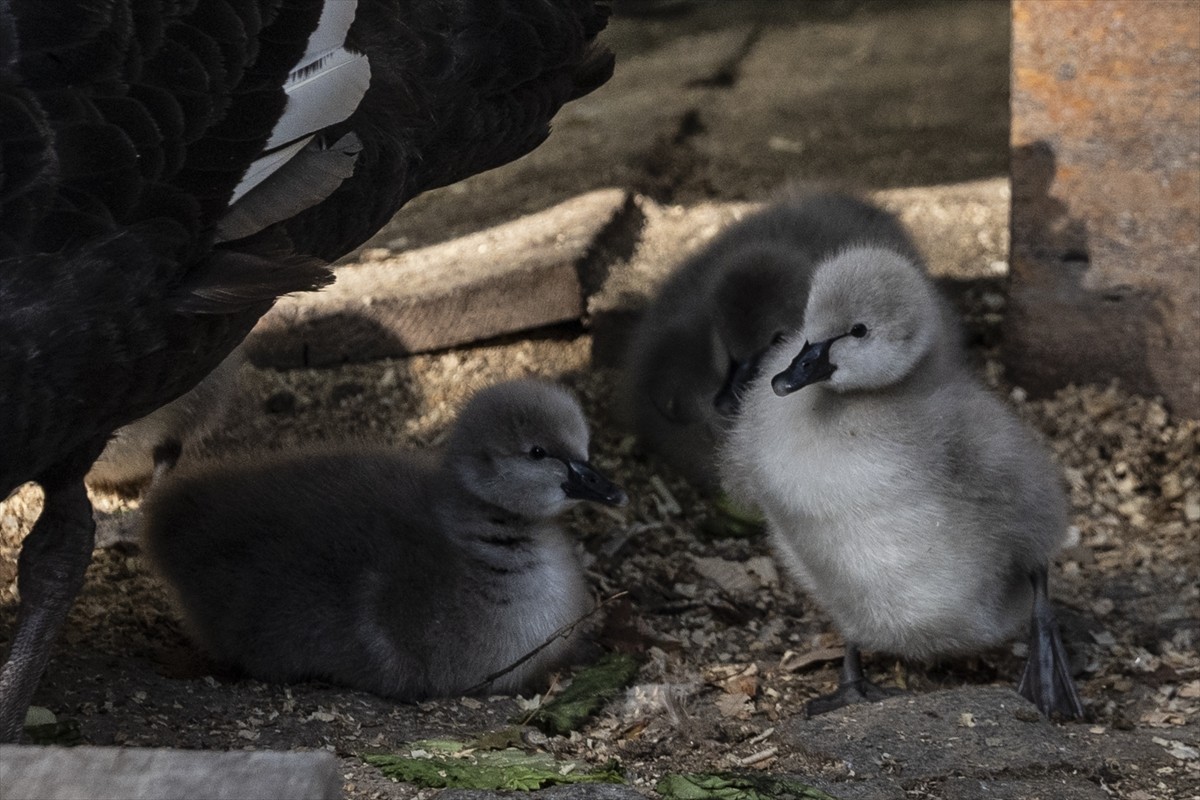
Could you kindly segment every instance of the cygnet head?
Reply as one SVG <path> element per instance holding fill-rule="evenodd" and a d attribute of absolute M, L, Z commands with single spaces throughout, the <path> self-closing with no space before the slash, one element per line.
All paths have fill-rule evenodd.
<path fill-rule="evenodd" d="M 916 264 L 893 250 L 871 247 L 857 247 L 846 250 L 821 265 L 816 272 L 805 314 L 803 347 L 787 369 L 773 377 L 772 386 L 776 394 L 783 396 L 815 383 L 837 392 L 876 390 L 891 386 L 908 376 L 933 347 L 942 329 L 941 308 L 932 286 Z"/>
<path fill-rule="evenodd" d="M 446 462 L 469 492 L 484 501 L 526 518 L 551 518 L 581 499 L 615 506 L 626 503 L 626 493 L 590 466 L 587 459 L 589 438 L 587 425 L 578 403 L 565 389 L 542 381 L 520 380 L 495 385 L 477 393 L 459 415 L 447 445 Z"/>
<path fill-rule="evenodd" d="M 737 411 L 739 395 L 755 376 L 762 357 L 769 348 L 802 322 L 808 294 L 808 265 L 795 249 L 780 244 L 767 242 L 744 247 L 727 255 L 725 273 L 713 289 L 712 310 L 720 351 L 728 358 L 726 379 L 713 401 L 718 410 L 726 416 Z"/>

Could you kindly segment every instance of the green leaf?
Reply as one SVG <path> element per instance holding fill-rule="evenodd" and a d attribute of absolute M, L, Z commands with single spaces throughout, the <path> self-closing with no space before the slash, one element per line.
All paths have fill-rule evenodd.
<path fill-rule="evenodd" d="M 777 776 L 725 773 L 711 774 L 673 774 L 665 776 L 656 784 L 656 791 L 666 800 L 838 800 L 834 796 L 800 781 Z"/>
<path fill-rule="evenodd" d="M 24 725 L 26 727 L 36 727 L 46 725 L 52 725 L 58 722 L 56 715 L 49 709 L 41 706 L 31 705 L 27 710 Z"/>
<path fill-rule="evenodd" d="M 721 494 L 713 500 L 715 514 L 701 522 L 701 533 L 710 538 L 752 538 L 765 532 L 765 521 L 760 513 L 740 505 L 726 494 Z"/>
<path fill-rule="evenodd" d="M 549 735 L 565 735 L 582 727 L 585 722 L 634 680 L 639 667 L 638 660 L 629 654 L 609 653 L 595 664 L 576 673 L 570 686 L 553 700 L 535 711 L 527 718 L 513 720 L 538 727 Z"/>
<path fill-rule="evenodd" d="M 497 751 L 469 751 L 457 742 L 458 751 L 450 753 L 429 747 L 430 742 L 415 742 L 410 745 L 414 751 L 425 751 L 425 757 L 409 757 L 387 754 L 363 755 L 363 761 L 381 770 L 386 776 L 427 788 L 453 788 L 530 791 L 557 784 L 600 783 L 622 783 L 623 779 L 614 762 L 598 770 L 589 771 L 581 762 L 559 761 L 547 753 L 529 754 L 513 748 Z"/>

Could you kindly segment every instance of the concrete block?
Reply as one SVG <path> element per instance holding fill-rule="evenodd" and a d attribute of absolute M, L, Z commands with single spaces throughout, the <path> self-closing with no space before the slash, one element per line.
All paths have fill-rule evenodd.
<path fill-rule="evenodd" d="M 214 752 L 81 746 L 72 748 L 0 745 L 0 794 L 6 800 L 191 800 L 198 798 L 209 800 L 333 800 L 342 796 L 336 758 L 328 752 Z"/>
<path fill-rule="evenodd" d="M 1005 357 L 1012 379 L 1037 394 L 1071 383 L 1105 382 L 1116 377 L 1137 392 L 1162 395 L 1177 413 L 1200 417 L 1200 68 L 1200 14 L 1192 0 L 1145 3 L 1138 0 L 1015 0 L 1013 7 L 1012 120 L 1012 280 L 1005 332 Z"/>
<path fill-rule="evenodd" d="M 580 273 L 593 246 L 626 205 L 626 193 L 619 189 L 606 189 L 579 196 L 543 212 L 444 243 L 390 257 L 338 268 L 336 284 L 322 291 L 283 298 L 247 338 L 247 354 L 256 365 L 279 367 L 324 366 L 425 352 L 579 318 L 585 307 Z"/>

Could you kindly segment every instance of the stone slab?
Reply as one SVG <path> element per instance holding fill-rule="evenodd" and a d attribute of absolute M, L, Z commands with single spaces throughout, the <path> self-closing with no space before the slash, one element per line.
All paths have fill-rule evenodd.
<path fill-rule="evenodd" d="M 166 800 L 275 800 L 280 797 L 295 800 L 333 800 L 342 796 L 336 757 L 327 752 L 215 752 L 82 746 L 73 748 L 0 745 L 0 792 L 6 800 Z"/>
<path fill-rule="evenodd" d="M 1069 383 L 1106 382 L 1115 377 L 1137 392 L 1162 395 L 1177 413 L 1200 417 L 1200 68 L 1200 14 L 1192 0 L 1145 3 L 1140 0 L 1060 0 L 1054 3 L 1018 0 L 1013 5 L 1012 124 L 1012 282 L 1005 328 L 1005 359 L 1012 378 L 1033 393 L 1045 393 Z"/>
<path fill-rule="evenodd" d="M 616 188 L 587 193 L 542 212 L 438 245 L 338 268 L 336 283 L 324 291 L 284 297 L 247 337 L 246 354 L 256 365 L 284 368 L 334 365 L 425 352 L 579 318 L 585 309 L 580 272 L 590 251 L 626 204 L 626 193 Z"/>
<path fill-rule="evenodd" d="M 777 737 L 782 745 L 840 764 L 849 776 L 845 784 L 889 782 L 900 792 L 902 783 L 923 780 L 948 781 L 945 796 L 960 798 L 991 797 L 1104 798 L 1095 792 L 1095 779 L 1111 770 L 1150 771 L 1172 763 L 1164 750 L 1147 736 L 1078 724 L 1056 724 L 1039 716 L 1033 706 L 1010 689 L 1000 687 L 966 687 L 954 690 L 901 696 L 879 703 L 857 705 L 811 719 L 798 720 L 781 727 Z M 988 793 L 986 786 L 1000 787 L 1013 782 L 1027 786 L 1016 794 Z"/>

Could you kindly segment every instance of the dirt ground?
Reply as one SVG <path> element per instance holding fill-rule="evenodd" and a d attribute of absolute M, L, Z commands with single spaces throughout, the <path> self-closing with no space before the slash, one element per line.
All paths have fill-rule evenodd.
<path fill-rule="evenodd" d="M 963 736 L 1016 697 L 999 689 L 1014 684 L 1022 663 L 1020 643 L 972 658 L 932 665 L 900 664 L 882 655 L 868 657 L 867 670 L 882 682 L 906 687 L 916 701 L 803 721 L 804 700 L 833 689 L 840 639 L 822 612 L 775 570 L 764 538 L 714 535 L 715 507 L 641 449 L 620 423 L 618 371 L 593 367 L 587 325 L 568 325 L 451 351 L 327 370 L 245 369 L 228 425 L 191 458 L 318 440 L 368 438 L 412 447 L 436 444 L 466 396 L 496 380 L 533 374 L 559 379 L 579 394 L 593 426 L 594 463 L 628 488 L 632 503 L 616 511 L 582 507 L 571 514 L 598 598 L 625 595 L 609 604 L 609 642 L 642 649 L 646 659 L 633 688 L 579 733 L 537 742 L 540 749 L 598 764 L 617 758 L 631 786 L 645 794 L 668 772 L 740 769 L 801 776 L 842 797 L 1113 797 L 1137 800 L 1200 798 L 1200 425 L 1117 387 L 1072 388 L 1039 400 L 1006 383 L 996 355 L 1004 302 L 1003 276 L 959 297 L 983 376 L 1047 439 L 1064 471 L 1073 507 L 1072 543 L 1060 556 L 1050 578 L 1090 720 L 1061 727 L 1006 711 L 997 731 L 1017 726 L 1008 756 L 1001 733 L 985 739 L 993 753 L 940 762 L 950 745 L 904 750 L 905 713 L 940 719 Z M 555 138 L 530 159 L 419 199 L 372 244 L 399 249 L 444 239 L 538 209 L 598 185 L 632 187 L 665 204 L 761 198 L 787 177 L 835 178 L 874 188 L 945 183 L 1004 174 L 1007 161 L 1007 6 L 1001 3 L 787 4 L 677 4 L 678 14 L 614 19 L 612 41 L 624 65 L 609 88 L 565 111 Z M 520 717 L 535 698 L 445 699 L 412 706 L 317 683 L 282 687 L 214 675 L 183 635 L 177 615 L 126 534 L 136 524 L 136 501 L 96 494 L 102 545 L 34 702 L 75 723 L 84 743 L 216 749 L 329 749 L 340 756 L 348 798 L 414 798 L 437 794 L 386 779 L 356 756 L 368 750 L 403 751 L 405 743 L 433 736 L 470 738 Z M 40 505 L 38 489 L 28 486 L 0 506 L 0 635 L 8 636 L 15 617 L 15 558 Z M 1037 738 L 1058 756 L 1031 753 Z"/>

